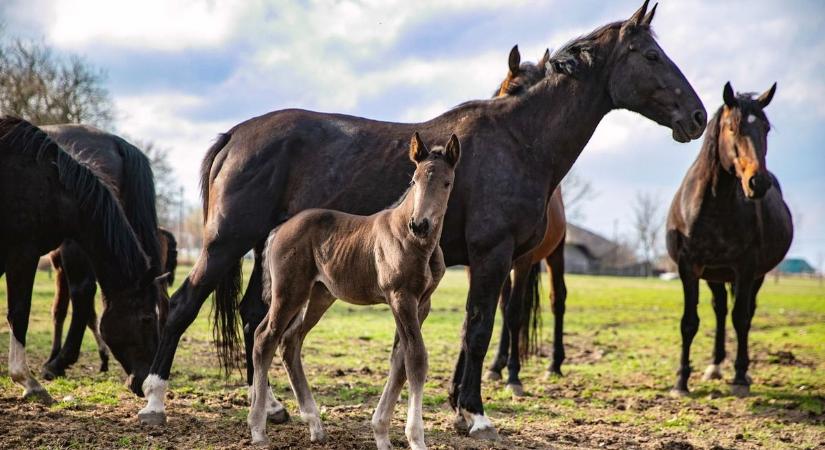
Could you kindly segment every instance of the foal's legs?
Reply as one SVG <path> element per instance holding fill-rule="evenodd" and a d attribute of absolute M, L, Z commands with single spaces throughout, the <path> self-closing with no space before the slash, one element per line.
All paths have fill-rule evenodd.
<path fill-rule="evenodd" d="M 721 364 L 726 356 L 725 345 L 725 323 L 728 311 L 727 298 L 727 292 L 725 287 L 725 283 L 713 282 L 707 282 L 713 297 L 712 303 L 716 318 L 716 327 L 714 347 L 712 364 L 708 366 L 702 378 L 705 380 L 722 379 Z"/>
<path fill-rule="evenodd" d="M 47 404 L 54 403 L 53 399 L 32 375 L 26 360 L 25 345 L 31 305 L 31 297 L 38 260 L 37 251 L 30 251 L 10 255 L 9 260 L 14 261 L 13 265 L 9 266 L 6 275 L 8 306 L 8 312 L 7 319 L 10 327 L 9 362 L 9 374 L 11 379 L 24 387 L 24 398 L 31 398 Z"/>
<path fill-rule="evenodd" d="M 501 371 L 506 366 L 509 354 L 510 339 L 510 335 L 505 317 L 507 305 L 511 296 L 512 290 L 512 284 L 509 275 L 503 285 L 499 299 L 499 308 L 501 312 L 502 324 L 498 349 L 492 365 L 489 368 L 485 376 L 488 381 L 497 381 L 502 379 Z"/>
<path fill-rule="evenodd" d="M 671 393 L 680 396 L 688 394 L 688 381 L 691 373 L 690 360 L 690 348 L 693 339 L 698 330 L 699 323 L 699 319 L 697 311 L 699 292 L 698 285 L 698 279 L 693 272 L 690 266 L 685 262 L 679 262 L 679 273 L 683 287 L 684 301 L 684 308 L 681 323 L 682 348 L 681 357 L 680 368 L 677 374 L 677 382 Z"/>
<path fill-rule="evenodd" d="M 546 259 L 552 288 L 551 306 L 554 317 L 554 331 L 552 363 L 547 374 L 562 375 L 561 366 L 565 358 L 565 354 L 563 337 L 564 331 L 564 318 L 566 307 L 566 302 L 567 292 L 564 273 L 565 269 L 564 251 L 565 243 L 564 238 Z"/>
<path fill-rule="evenodd" d="M 287 371 L 292 389 L 298 402 L 301 417 L 310 427 L 311 442 L 321 442 L 326 438 L 320 419 L 320 412 L 314 399 L 302 365 L 301 351 L 305 337 L 317 323 L 329 307 L 334 303 L 335 299 L 323 284 L 315 283 L 311 290 L 310 299 L 302 320 L 295 322 L 286 333 L 282 349 L 283 364 Z"/>
<path fill-rule="evenodd" d="M 737 334 L 737 356 L 734 364 L 735 374 L 732 384 L 732 393 L 739 398 L 749 395 L 751 380 L 747 373 L 749 365 L 748 342 L 748 337 L 756 305 L 755 297 L 762 284 L 764 277 L 753 280 L 753 270 L 739 270 L 736 275 L 734 305 L 732 313 L 733 324 Z"/>

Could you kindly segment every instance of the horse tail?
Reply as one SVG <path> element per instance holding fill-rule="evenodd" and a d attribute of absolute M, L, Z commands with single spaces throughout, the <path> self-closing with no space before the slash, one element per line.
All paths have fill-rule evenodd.
<path fill-rule="evenodd" d="M 173 233 L 163 228 L 159 228 L 159 233 L 166 239 L 166 263 L 164 268 L 163 266 L 163 272 L 170 274 L 168 281 L 170 286 L 174 284 L 176 270 L 178 261 L 177 241 Z"/>
<path fill-rule="evenodd" d="M 156 208 L 156 195 L 153 172 L 149 160 L 144 153 L 130 143 L 119 137 L 115 137 L 116 144 L 123 162 L 123 176 L 119 191 L 124 211 L 147 256 L 149 257 L 153 276 L 159 276 L 162 270 L 158 234 L 158 222 Z"/>
<path fill-rule="evenodd" d="M 215 142 L 207 151 L 201 164 L 200 173 L 200 185 L 202 201 L 202 209 L 204 224 L 208 218 L 209 200 L 210 174 L 215 160 L 220 152 L 227 144 L 231 137 L 231 133 L 220 133 Z"/>
<path fill-rule="evenodd" d="M 519 356 L 520 360 L 524 360 L 528 359 L 532 356 L 538 354 L 539 348 L 541 325 L 540 288 L 541 262 L 532 265 L 527 278 L 527 285 L 525 297 L 523 300 L 522 320 L 520 329 Z"/>

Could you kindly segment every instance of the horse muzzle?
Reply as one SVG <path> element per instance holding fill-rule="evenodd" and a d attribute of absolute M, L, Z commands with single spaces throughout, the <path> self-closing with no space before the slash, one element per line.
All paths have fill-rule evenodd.
<path fill-rule="evenodd" d="M 411 219 L 408 225 L 410 229 L 416 237 L 421 238 L 426 238 L 429 234 L 432 228 L 431 224 L 429 220 L 425 218 L 420 223 L 416 224 L 414 220 Z"/>
<path fill-rule="evenodd" d="M 748 189 L 746 193 L 750 199 L 760 199 L 764 197 L 772 185 L 772 183 L 769 177 L 760 173 L 751 177 L 748 181 Z"/>

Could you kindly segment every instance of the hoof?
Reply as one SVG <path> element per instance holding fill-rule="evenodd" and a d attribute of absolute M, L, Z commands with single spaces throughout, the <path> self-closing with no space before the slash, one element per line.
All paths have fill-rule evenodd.
<path fill-rule="evenodd" d="M 702 378 L 704 381 L 708 381 L 722 379 L 722 374 L 721 369 L 719 365 L 712 364 L 707 367 L 704 373 Z"/>
<path fill-rule="evenodd" d="M 251 442 L 253 446 L 268 448 L 269 446 L 270 441 L 268 437 L 264 434 L 262 438 L 253 438 Z"/>
<path fill-rule="evenodd" d="M 499 381 L 503 378 L 500 372 L 497 372 L 493 370 L 488 370 L 485 375 L 485 379 L 488 381 Z"/>
<path fill-rule="evenodd" d="M 42 404 L 47 405 L 51 405 L 55 403 L 55 401 L 48 392 L 41 388 L 24 393 L 23 399 L 27 401 L 31 401 Z"/>
<path fill-rule="evenodd" d="M 456 431 L 461 434 L 467 434 L 469 430 L 469 427 L 466 420 L 461 414 L 457 413 L 453 420 L 453 426 Z"/>
<path fill-rule="evenodd" d="M 561 378 L 563 377 L 563 375 L 559 370 L 558 372 L 553 370 L 548 370 L 544 373 L 543 377 L 545 381 L 549 381 Z"/>
<path fill-rule="evenodd" d="M 673 398 L 683 398 L 688 396 L 690 392 L 686 389 L 676 388 L 674 388 L 670 390 L 669 395 Z"/>
<path fill-rule="evenodd" d="M 49 363 L 43 366 L 41 373 L 42 377 L 46 380 L 50 381 L 60 377 L 65 377 L 65 370 L 57 367 Z"/>
<path fill-rule="evenodd" d="M 734 396 L 741 398 L 748 397 L 750 394 L 750 386 L 743 384 L 731 384 L 731 391 Z"/>
<path fill-rule="evenodd" d="M 281 424 L 286 423 L 289 419 L 289 415 L 285 408 L 283 408 L 278 410 L 271 413 L 267 413 L 267 418 L 268 422 L 275 424 Z"/>
<path fill-rule="evenodd" d="M 522 384 L 508 383 L 506 387 L 506 389 L 510 390 L 512 393 L 513 397 L 524 397 L 525 393 L 524 394 L 524 389 Z"/>
<path fill-rule="evenodd" d="M 316 443 L 319 444 L 325 442 L 327 437 L 325 432 L 323 430 L 315 433 L 311 433 L 310 440 L 312 443 Z"/>
<path fill-rule="evenodd" d="M 490 441 L 499 441 L 499 436 L 494 426 L 490 426 L 484 428 L 474 429 L 469 432 L 469 436 L 474 439 Z"/>
<path fill-rule="evenodd" d="M 148 412 L 140 412 L 138 415 L 139 420 L 142 425 L 156 426 L 159 425 L 165 425 L 166 421 L 166 416 L 164 412 L 156 411 L 152 411 Z"/>

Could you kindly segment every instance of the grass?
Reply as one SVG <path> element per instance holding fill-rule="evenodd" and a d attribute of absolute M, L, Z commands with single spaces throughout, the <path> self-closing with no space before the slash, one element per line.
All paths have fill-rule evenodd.
<path fill-rule="evenodd" d="M 815 280 L 787 279 L 765 282 L 751 331 L 752 395 L 745 399 L 731 397 L 726 382 L 701 382 L 701 372 L 710 359 L 715 319 L 706 287 L 701 293 L 699 313 L 702 322 L 692 349 L 694 371 L 689 398 L 673 399 L 666 395 L 675 378 L 680 347 L 681 287 L 678 281 L 626 278 L 569 276 L 565 337 L 568 352 L 563 377 L 544 380 L 543 373 L 549 363 L 547 356 L 529 361 L 521 373 L 529 397 L 513 400 L 499 383 L 484 382 L 485 408 L 502 433 L 505 446 L 558 446 L 624 448 L 673 446 L 755 448 L 816 448 L 825 444 L 825 289 Z M 378 400 L 387 370 L 394 326 L 387 307 L 356 307 L 338 301 L 309 336 L 304 349 L 305 367 L 326 423 L 343 418 L 368 442 L 371 438 L 366 422 Z M 121 431 L 108 441 L 57 434 L 55 440 L 30 445 L 50 447 L 149 447 L 174 441 L 178 436 L 154 435 L 133 425 L 132 418 L 142 404 L 122 387 L 123 372 L 115 362 L 109 374 L 97 374 L 97 348 L 87 332 L 79 362 L 67 372 L 69 377 L 44 384 L 59 402 L 46 411 L 79 423 L 87 420 Z M 184 336 L 173 365 L 170 416 L 179 414 L 181 420 L 212 421 L 235 436 L 245 436 L 246 388 L 241 375 L 222 378 L 212 348 L 208 304 Z M 433 310 L 423 328 L 430 356 L 430 371 L 425 392 L 425 419 L 429 442 L 436 448 L 479 444 L 456 438 L 450 424 L 452 413 L 446 405 L 446 393 L 458 351 L 467 285 L 463 271 L 449 271 L 433 300 Z M 51 329 L 49 311 L 53 288 L 47 272 L 37 276 L 27 346 L 30 365 L 36 373 L 49 353 Z M 294 416 L 297 410 L 283 369 L 275 363 L 271 371 L 273 387 Z M 0 398 L 6 406 L 19 404 L 20 388 L 10 381 L 6 365 L 0 368 Z M 199 447 L 236 445 L 218 431 L 184 442 Z M 396 445 L 404 445 L 402 424 L 407 408 L 398 405 L 393 434 Z M 549 355 L 552 320 L 545 303 L 543 351 Z M 8 326 L 0 327 L 0 352 L 8 352 Z M 728 355 L 735 353 L 735 335 L 728 323 Z M 0 446 L 12 446 L 15 441 L 0 430 Z M 307 429 L 294 420 L 294 433 L 308 436 Z M 119 421 L 94 415 L 95 411 L 110 411 Z M 487 362 L 492 358 L 499 331 L 497 324 Z M 727 378 L 732 376 L 732 363 L 728 359 L 722 367 Z M 270 437 L 276 436 L 276 426 L 270 426 Z M 178 279 L 182 281 L 186 270 L 181 267 Z M 5 286 L 2 282 L 0 298 L 5 298 Z"/>

